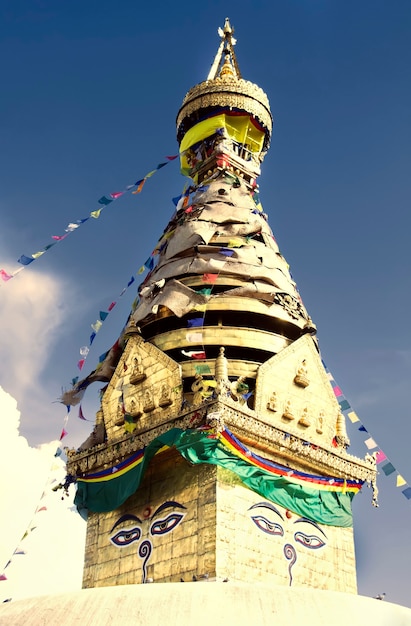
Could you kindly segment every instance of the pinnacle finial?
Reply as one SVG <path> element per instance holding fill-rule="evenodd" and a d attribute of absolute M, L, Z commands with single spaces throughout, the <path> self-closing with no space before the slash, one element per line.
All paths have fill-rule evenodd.
<path fill-rule="evenodd" d="M 241 75 L 234 50 L 234 46 L 237 40 L 233 37 L 234 29 L 231 25 L 228 17 L 226 17 L 223 29 L 219 26 L 218 33 L 221 39 L 219 47 L 213 63 L 207 78 L 207 80 L 213 80 L 218 76 L 225 59 L 230 57 L 232 64 L 233 73 L 232 74 L 235 78 L 240 79 Z"/>

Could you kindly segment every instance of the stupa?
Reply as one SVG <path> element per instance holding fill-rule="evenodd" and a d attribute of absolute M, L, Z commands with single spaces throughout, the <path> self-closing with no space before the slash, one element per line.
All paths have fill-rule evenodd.
<path fill-rule="evenodd" d="M 187 92 L 176 119 L 182 173 L 190 179 L 155 249 L 155 263 L 139 289 L 138 298 L 121 335 L 98 370 L 79 383 L 65 396 L 66 403 L 75 404 L 93 380 L 105 381 L 94 431 L 78 450 L 68 450 L 68 483 L 77 483 L 76 506 L 87 519 L 83 591 L 3 608 L 1 614 L 26 622 L 28 614 L 44 617 L 50 610 L 61 623 L 159 623 L 173 615 L 172 623 L 248 623 L 252 618 L 266 625 L 276 618 L 286 624 L 361 624 L 365 615 L 375 623 L 409 623 L 409 610 L 357 596 L 351 500 L 364 484 L 375 485 L 376 464 L 370 455 L 363 459 L 350 455 L 345 420 L 321 359 L 316 328 L 305 307 L 259 201 L 257 179 L 270 142 L 273 121 L 267 96 L 259 87 L 242 78 L 234 49 L 233 29 L 228 19 L 219 31 L 221 42 L 207 79 Z"/>

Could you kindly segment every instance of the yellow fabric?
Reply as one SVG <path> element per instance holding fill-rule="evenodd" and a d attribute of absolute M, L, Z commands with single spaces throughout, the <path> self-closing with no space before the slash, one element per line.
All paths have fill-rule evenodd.
<path fill-rule="evenodd" d="M 264 138 L 264 132 L 257 129 L 252 122 L 249 115 L 229 115 L 224 113 L 208 118 L 200 122 L 187 131 L 182 140 L 180 147 L 180 153 L 181 169 L 182 173 L 187 174 L 190 170 L 190 166 L 186 157 L 186 152 L 192 146 L 215 134 L 219 129 L 224 128 L 227 132 L 228 136 L 240 144 L 244 144 L 246 148 L 252 152 L 256 153 L 260 152 L 263 146 Z"/>

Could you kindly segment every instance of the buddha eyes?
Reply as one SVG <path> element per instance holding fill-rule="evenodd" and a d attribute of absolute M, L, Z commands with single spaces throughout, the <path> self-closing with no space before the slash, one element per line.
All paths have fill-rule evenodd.
<path fill-rule="evenodd" d="M 150 531 L 151 536 L 158 535 L 162 535 L 174 530 L 184 517 L 184 513 L 173 512 L 164 518 L 158 519 L 151 524 Z M 128 529 L 123 528 L 111 537 L 110 540 L 116 547 L 125 547 L 140 539 L 142 535 L 141 527 L 136 526 Z"/>
<path fill-rule="evenodd" d="M 109 539 L 112 543 L 119 547 L 121 547 L 129 545 L 140 538 L 141 534 L 141 529 L 138 527 L 133 527 L 135 528 L 125 530 L 124 528 L 118 532 L 112 537 Z"/>
<path fill-rule="evenodd" d="M 282 536 L 284 535 L 284 531 L 281 525 L 277 523 L 269 521 L 268 519 L 261 515 L 251 516 L 251 518 L 253 521 L 262 531 L 272 535 L 277 535 Z"/>
<path fill-rule="evenodd" d="M 323 547 L 326 543 L 316 535 L 306 535 L 301 532 L 296 532 L 294 536 L 295 540 L 304 546 L 311 549 L 317 549 Z"/>
<path fill-rule="evenodd" d="M 165 518 L 155 521 L 152 525 L 150 531 L 152 535 L 160 535 L 168 533 L 172 530 L 180 523 L 184 516 L 184 514 L 176 513 L 172 513 Z"/>
<path fill-rule="evenodd" d="M 284 528 L 278 523 L 271 521 L 262 515 L 251 516 L 252 520 L 259 529 L 268 534 L 274 536 L 284 536 Z M 294 540 L 306 548 L 313 550 L 321 548 L 326 545 L 322 539 L 316 535 L 309 535 L 299 531 L 294 533 Z"/>

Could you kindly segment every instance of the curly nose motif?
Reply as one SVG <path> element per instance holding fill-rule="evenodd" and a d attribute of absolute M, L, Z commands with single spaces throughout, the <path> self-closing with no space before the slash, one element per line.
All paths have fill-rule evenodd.
<path fill-rule="evenodd" d="M 289 561 L 288 572 L 289 570 L 290 587 L 292 584 L 292 573 L 291 571 L 293 566 L 297 559 L 297 555 L 294 547 L 290 544 L 285 544 L 284 549 L 284 554 L 285 558 Z"/>

